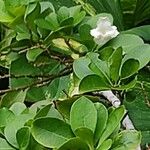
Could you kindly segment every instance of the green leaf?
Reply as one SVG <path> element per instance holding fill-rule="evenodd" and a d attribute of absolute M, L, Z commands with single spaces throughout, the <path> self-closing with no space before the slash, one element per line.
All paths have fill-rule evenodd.
<path fill-rule="evenodd" d="M 70 117 L 70 122 L 72 130 L 76 133 L 76 130 L 83 127 L 84 128 L 86 128 L 90 130 L 94 133 L 96 127 L 97 117 L 97 113 L 96 109 L 94 105 L 90 100 L 85 97 L 83 97 L 79 98 L 77 101 L 76 100 L 73 104 L 71 108 Z"/>
<path fill-rule="evenodd" d="M 76 136 L 81 138 L 89 147 L 91 150 L 94 149 L 93 138 L 93 132 L 89 129 L 85 127 L 81 127 L 75 130 L 75 132 Z"/>
<path fill-rule="evenodd" d="M 40 15 L 41 8 L 39 3 L 37 2 L 35 6 L 35 4 L 31 4 L 29 5 L 27 10 L 29 11 L 25 13 L 28 15 L 25 16 L 25 20 L 29 29 L 35 33 L 37 33 L 37 31 L 36 26 L 34 22 L 37 18 L 38 20 L 39 13 Z"/>
<path fill-rule="evenodd" d="M 14 17 L 8 13 L 5 7 L 5 4 L 3 0 L 0 0 L 0 22 L 9 23 L 13 21 Z"/>
<path fill-rule="evenodd" d="M 20 102 L 17 102 L 13 104 L 10 108 L 10 109 L 15 115 L 19 115 L 26 109 L 26 105 L 25 104 Z"/>
<path fill-rule="evenodd" d="M 61 6 L 63 6 L 70 7 L 74 5 L 74 1 L 70 0 L 64 0 L 66 1 L 62 0 L 56 0 L 58 1 L 54 0 L 50 0 L 50 1 L 54 6 L 57 11 Z"/>
<path fill-rule="evenodd" d="M 28 60 L 29 61 L 34 62 L 39 55 L 43 52 L 43 49 L 39 48 L 35 48 L 33 49 L 29 49 L 26 54 L 26 56 Z"/>
<path fill-rule="evenodd" d="M 129 117 L 130 117 L 134 125 L 137 130 L 141 131 L 142 135 L 142 145 L 150 144 L 150 125 L 149 127 L 150 121 L 150 113 L 149 108 L 150 110 L 149 103 L 150 91 L 150 87 L 149 82 L 142 82 L 140 81 L 138 85 L 137 83 L 137 87 L 136 85 L 133 90 L 127 93 L 126 94 L 124 104 L 125 105 L 127 110 L 128 110 Z M 149 78 L 149 75 L 148 76 Z"/>
<path fill-rule="evenodd" d="M 61 120 L 54 118 L 42 118 L 35 120 L 31 129 L 31 132 L 36 141 L 42 145 L 46 147 L 53 148 L 58 148 L 66 142 L 73 137 L 73 134 L 71 130 L 70 126 Z"/>
<path fill-rule="evenodd" d="M 139 36 L 131 34 L 119 34 L 116 38 L 112 39 L 108 44 L 110 46 L 111 46 L 116 49 L 120 47 L 122 47 L 122 48 L 125 53 L 129 53 L 132 49 L 140 45 L 143 45 L 144 43 L 143 41 Z"/>
<path fill-rule="evenodd" d="M 109 57 L 110 71 L 110 75 L 112 80 L 115 81 L 116 84 L 119 78 L 119 73 L 122 60 L 123 56 L 122 57 L 123 52 L 122 48 L 117 48 L 112 54 L 110 58 Z"/>
<path fill-rule="evenodd" d="M 139 61 L 139 66 L 140 64 L 139 69 L 143 68 L 147 63 L 148 65 L 148 63 L 150 60 L 150 45 L 148 44 L 142 44 L 144 45 L 140 45 L 132 49 L 131 50 L 129 53 L 127 53 L 123 59 L 123 63 L 124 62 L 129 59 L 135 59 Z"/>
<path fill-rule="evenodd" d="M 89 66 L 90 69 L 96 74 L 100 76 L 101 79 L 102 77 L 102 81 L 103 79 L 105 83 L 106 81 L 106 84 L 111 84 L 111 82 L 109 76 L 110 72 L 109 74 L 109 70 L 107 62 L 103 61 L 99 59 L 99 54 L 91 52 L 87 54 L 87 59 L 88 57 L 91 61 L 91 64 Z"/>
<path fill-rule="evenodd" d="M 88 0 L 86 1 L 91 4 L 95 9 L 97 13 L 101 13 L 105 12 L 111 14 L 113 16 L 115 25 L 120 29 L 118 30 L 123 30 L 124 26 L 123 28 L 123 17 L 121 8 L 120 1 L 113 0 L 109 1 L 111 0 Z"/>
<path fill-rule="evenodd" d="M 27 90 L 23 90 L 25 91 L 13 91 L 8 93 L 3 96 L 0 104 L 1 107 L 6 107 L 4 106 L 9 107 L 14 103 L 17 102 L 24 102 L 26 95 Z"/>
<path fill-rule="evenodd" d="M 64 120 L 64 118 L 60 112 L 54 107 L 56 106 L 52 106 L 49 111 L 47 115 L 47 117 L 57 118 L 61 120 Z"/>
<path fill-rule="evenodd" d="M 73 26 L 73 21 L 74 21 L 73 17 L 69 17 L 65 19 L 60 23 L 61 28 L 62 27 L 68 26 L 66 27 L 70 26 Z M 70 32 L 69 31 L 69 33 L 70 33 Z"/>
<path fill-rule="evenodd" d="M 128 59 L 128 60 L 124 62 L 121 68 L 121 78 L 123 79 L 128 78 L 138 72 L 139 66 L 139 61 L 134 59 Z"/>
<path fill-rule="evenodd" d="M 145 26 L 136 27 L 123 32 L 124 33 L 130 34 L 134 34 L 139 36 L 145 40 L 146 41 L 150 41 L 150 35 L 149 37 L 150 33 L 150 25 L 143 25 Z"/>
<path fill-rule="evenodd" d="M 137 76 L 136 76 L 132 78 L 131 76 L 131 80 L 129 77 L 126 82 L 121 84 L 122 85 L 112 87 L 113 90 L 125 90 L 133 88 L 136 84 L 137 82 Z M 128 79 L 129 79 L 129 80 L 128 81 Z"/>
<path fill-rule="evenodd" d="M 52 104 L 50 104 L 46 106 L 39 110 L 35 117 L 35 119 L 42 117 L 45 117 L 48 113 L 51 108 Z"/>
<path fill-rule="evenodd" d="M 0 149 L 3 150 L 15 150 L 15 148 L 11 147 L 7 142 L 5 139 L 1 138 L 0 139 L 0 144 L 1 148 Z"/>
<path fill-rule="evenodd" d="M 17 131 L 22 128 L 27 121 L 33 118 L 33 115 L 29 114 L 22 114 L 18 116 L 16 116 L 16 117 L 11 123 L 6 126 L 4 130 L 4 134 L 8 142 L 16 148 L 19 148 L 19 146 L 17 142 L 16 135 Z"/>
<path fill-rule="evenodd" d="M 136 25 L 144 21 L 149 19 L 150 13 L 150 1 L 148 0 L 144 0 L 140 1 L 142 0 L 137 0 L 135 12 L 134 10 L 134 24 Z"/>
<path fill-rule="evenodd" d="M 74 138 L 73 138 L 68 141 L 61 146 L 58 150 L 64 150 L 69 149 L 82 150 L 80 149 L 85 150 L 89 150 L 89 148 L 86 143 L 82 141 L 83 140 L 77 137 L 76 137 Z"/>
<path fill-rule="evenodd" d="M 37 19 L 34 21 L 37 26 L 43 29 L 50 30 L 54 29 L 50 26 L 50 25 L 49 21 L 46 20 L 42 18 L 38 19 Z"/>
<path fill-rule="evenodd" d="M 69 120 L 70 116 L 70 112 L 72 104 L 75 102 L 78 97 L 74 97 L 61 101 L 57 101 L 56 104 L 58 110 L 63 116 Z"/>
<path fill-rule="evenodd" d="M 51 13 L 49 12 L 54 12 L 55 11 L 54 7 L 52 3 L 48 1 L 42 1 L 40 2 L 41 8 L 41 13 L 42 13 L 47 10 L 50 10 L 47 12 Z"/>
<path fill-rule="evenodd" d="M 111 148 L 112 144 L 113 143 L 111 139 L 108 139 L 104 141 L 101 145 L 101 146 L 96 149 L 97 150 L 109 150 Z"/>
<path fill-rule="evenodd" d="M 10 74 L 12 74 L 16 76 L 22 76 L 24 77 L 16 78 L 11 78 L 10 81 L 10 87 L 12 88 L 16 88 L 24 86 L 31 85 L 35 80 L 36 82 L 36 78 L 25 77 L 27 76 L 25 75 L 33 75 L 38 74 L 38 76 L 41 72 L 40 69 L 34 66 L 30 63 L 29 64 L 25 56 L 23 55 L 21 55 L 18 59 L 12 62 L 10 68 Z"/>
<path fill-rule="evenodd" d="M 30 140 L 30 129 L 28 127 L 24 127 L 20 129 L 17 131 L 17 132 L 16 136 L 19 147 L 20 150 L 26 150 L 29 144 Z"/>
<path fill-rule="evenodd" d="M 62 77 L 61 77 L 57 79 L 53 80 L 47 88 L 47 92 L 49 95 L 51 99 L 56 100 L 60 98 L 64 98 L 62 99 L 66 98 L 66 94 L 62 91 L 66 90 L 64 91 L 68 92 L 68 87 L 69 89 L 70 82 L 69 80 L 70 76 L 64 76 Z"/>
<path fill-rule="evenodd" d="M 86 45 L 90 52 L 92 50 L 95 44 L 95 42 L 93 40 L 92 36 L 90 34 L 91 26 L 87 24 L 84 24 L 79 27 L 79 32 L 80 38 L 83 44 Z"/>
<path fill-rule="evenodd" d="M 101 136 L 106 126 L 108 118 L 108 112 L 106 108 L 103 104 L 99 103 L 95 103 L 95 106 L 97 110 L 97 121 L 95 133 L 94 135 L 95 143 L 97 143 Z"/>
<path fill-rule="evenodd" d="M 63 6 L 61 7 L 60 8 L 57 13 L 58 15 L 58 19 L 60 23 L 61 23 L 68 18 L 69 18 L 70 14 L 69 13 L 69 9 L 67 7 Z"/>
<path fill-rule="evenodd" d="M 10 121 L 14 121 L 12 120 L 16 117 L 15 116 L 12 111 L 11 111 L 6 108 L 1 108 L 0 111 L 0 119 L 1 117 L 0 122 L 0 128 L 3 127 L 4 127 L 8 124 L 12 122 Z"/>
<path fill-rule="evenodd" d="M 103 80 L 100 76 L 96 75 L 88 75 L 82 79 L 79 86 L 79 91 L 82 93 L 95 91 L 100 90 L 109 90 L 111 86 Z"/>
<path fill-rule="evenodd" d="M 101 137 L 100 138 L 99 142 L 98 147 L 110 136 L 120 123 L 120 122 L 122 119 L 125 113 L 125 107 L 123 106 L 121 106 L 117 108 L 111 113 L 110 114 L 108 118 L 108 121 L 105 129 Z"/>
<path fill-rule="evenodd" d="M 57 19 L 57 14 L 54 12 L 52 13 L 45 18 L 46 22 L 47 20 L 49 24 L 49 28 L 53 31 L 54 31 L 58 30 L 60 26 Z"/>
<path fill-rule="evenodd" d="M 81 11 L 81 12 L 75 15 L 74 18 L 74 26 L 76 26 L 85 18 L 86 14 L 86 12 L 85 11 Z"/>
<path fill-rule="evenodd" d="M 82 79 L 88 75 L 93 74 L 93 73 L 89 68 L 89 64 L 91 63 L 90 59 L 83 57 L 80 58 L 74 61 L 73 66 L 73 70 L 76 75 L 79 79 Z"/>
<path fill-rule="evenodd" d="M 107 63 L 110 57 L 114 51 L 115 50 L 111 47 L 106 47 L 104 48 L 103 49 L 99 51 L 99 58 L 104 61 L 107 61 Z"/>
<path fill-rule="evenodd" d="M 128 130 L 130 131 L 124 131 L 120 132 L 114 140 L 112 147 L 112 150 L 120 150 L 120 148 L 124 149 L 125 150 L 135 150 L 140 144 L 141 140 L 141 136 L 140 132 L 136 131 Z"/>

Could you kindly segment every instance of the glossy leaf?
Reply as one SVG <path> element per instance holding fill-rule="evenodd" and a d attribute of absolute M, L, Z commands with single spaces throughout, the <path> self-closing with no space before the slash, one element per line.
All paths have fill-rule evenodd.
<path fill-rule="evenodd" d="M 97 113 L 96 109 L 94 105 L 90 100 L 85 97 L 83 97 L 79 98 L 77 101 L 76 100 L 73 104 L 71 108 L 70 117 L 70 122 L 72 130 L 76 133 L 76 130 L 83 127 L 88 129 L 92 131 L 94 133 L 96 127 L 97 117 Z M 85 109 L 82 108 L 84 107 Z"/>
<path fill-rule="evenodd" d="M 112 144 L 112 140 L 110 139 L 108 139 L 104 141 L 101 145 L 101 146 L 96 149 L 97 150 L 109 150 L 110 149 Z"/>
<path fill-rule="evenodd" d="M 12 124 L 9 124 L 5 127 L 4 132 L 4 134 L 8 142 L 16 148 L 19 148 L 19 146 L 17 142 L 16 135 L 17 131 L 22 128 L 27 121 L 33 118 L 33 115 L 29 114 L 22 114 L 18 116 L 10 123 Z"/>
<path fill-rule="evenodd" d="M 123 78 L 124 79 L 129 77 L 138 72 L 139 66 L 139 61 L 134 59 L 129 59 L 123 63 L 121 70 L 121 78 Z"/>
<path fill-rule="evenodd" d="M 124 106 L 119 106 L 121 107 L 117 108 L 111 113 L 110 114 L 108 118 L 108 121 L 105 129 L 101 137 L 100 138 L 99 143 L 98 145 L 100 146 L 113 132 L 120 123 L 120 122 L 122 119 L 125 113 L 125 109 Z"/>
<path fill-rule="evenodd" d="M 89 150 L 89 148 L 86 143 L 83 142 L 80 138 L 76 137 L 77 138 L 73 138 L 68 141 L 61 146 L 58 150 L 74 149 L 79 150 L 84 149 L 85 150 Z"/>
<path fill-rule="evenodd" d="M 105 82 L 104 81 L 104 80 L 97 75 L 89 75 L 87 76 L 81 80 L 79 87 L 80 92 L 82 93 L 95 91 L 100 90 L 109 90 L 111 86 L 107 83 Z"/>
<path fill-rule="evenodd" d="M 109 45 L 116 49 L 116 48 L 121 47 L 122 47 L 122 48 L 125 53 L 129 53 L 132 49 L 136 47 L 144 44 L 143 40 L 138 36 L 137 35 L 129 34 L 121 34 L 119 35 L 108 43 L 108 45 Z"/>
<path fill-rule="evenodd" d="M 17 132 L 16 136 L 19 147 L 19 149 L 23 150 L 27 149 L 28 145 L 29 145 L 30 137 L 30 129 L 28 127 L 24 127 L 20 129 L 17 131 Z"/>
<path fill-rule="evenodd" d="M 124 58 L 123 57 L 123 62 L 124 62 L 129 59 L 135 59 L 139 61 L 139 69 L 143 68 L 147 63 L 148 65 L 148 63 L 150 59 L 150 45 L 146 44 L 142 44 L 144 45 L 140 45 L 132 49 L 131 50 L 128 54 L 127 52 L 127 56 L 126 54 Z"/>
<path fill-rule="evenodd" d="M 150 36 L 149 38 L 150 30 L 150 25 L 143 25 L 145 26 L 136 27 L 123 32 L 124 33 L 130 34 L 134 34 L 140 36 L 141 37 L 146 41 L 150 41 Z"/>
<path fill-rule="evenodd" d="M 118 81 L 119 77 L 119 73 L 121 65 L 122 59 L 123 55 L 122 57 L 123 52 L 122 48 L 117 48 L 112 54 L 110 58 L 109 59 L 110 67 L 109 65 L 110 69 L 110 75 L 112 80 L 116 83 Z"/>
<path fill-rule="evenodd" d="M 26 54 L 26 56 L 29 62 L 30 61 L 32 62 L 35 61 L 38 56 L 43 52 L 43 50 L 39 48 L 34 48 L 36 49 L 29 49 Z"/>
<path fill-rule="evenodd" d="M 23 90 L 25 91 L 13 91 L 5 94 L 2 98 L 0 106 L 2 107 L 6 107 L 4 106 L 9 107 L 14 103 L 17 102 L 24 102 L 26 95 L 27 90 Z"/>
<path fill-rule="evenodd" d="M 50 105 L 47 105 L 38 111 L 35 117 L 35 119 L 42 117 L 45 117 L 48 113 L 49 112 L 52 105 L 53 104 L 48 104 Z"/>
<path fill-rule="evenodd" d="M 95 106 L 97 110 L 97 121 L 95 133 L 94 135 L 95 143 L 97 143 L 101 136 L 103 132 L 106 127 L 107 122 L 108 118 L 108 112 L 106 108 L 103 104 L 99 103 L 95 103 Z"/>
<path fill-rule="evenodd" d="M 71 130 L 70 125 L 67 124 L 61 120 L 54 118 L 39 118 L 33 122 L 33 125 L 31 129 L 31 132 L 36 141 L 42 145 L 46 147 L 53 148 L 58 148 L 66 142 L 73 137 L 73 134 Z"/>

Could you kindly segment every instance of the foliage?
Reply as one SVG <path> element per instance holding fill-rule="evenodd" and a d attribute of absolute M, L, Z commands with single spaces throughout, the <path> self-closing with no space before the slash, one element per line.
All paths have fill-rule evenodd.
<path fill-rule="evenodd" d="M 150 4 L 148 0 L 83 0 L 4 0 L 0 0 L 0 13 L 1 31 L 0 54 L 0 66 L 8 70 L 9 74 L 1 73 L 0 80 L 9 78 L 9 87 L 0 91 L 1 96 L 0 107 L 0 144 L 3 149 L 14 149 L 26 150 L 33 149 L 40 150 L 53 149 L 64 150 L 68 149 L 87 150 L 105 150 L 109 149 L 116 150 L 135 150 L 142 141 L 142 146 L 148 145 L 150 140 L 149 115 L 149 84 L 150 38 L 150 27 L 146 23 L 150 20 L 149 15 Z M 120 33 L 119 35 L 103 45 L 97 45 L 89 32 L 96 27 L 100 17 L 107 17 L 112 24 L 116 25 Z M 120 99 L 124 105 L 117 108 L 111 107 L 109 103 L 104 98 L 99 95 L 99 91 L 112 90 Z M 136 129 L 132 131 L 124 129 L 121 125 L 122 120 L 126 113 L 125 106 Z"/>
<path fill-rule="evenodd" d="M 40 144 L 46 148 L 55 148 L 61 150 L 72 149 L 72 148 L 89 150 L 94 148 L 99 150 L 100 149 L 116 149 L 122 147 L 130 149 L 134 149 L 140 141 L 141 136 L 139 132 L 135 131 L 120 131 L 118 127 L 120 126 L 120 121 L 123 117 L 125 113 L 125 109 L 124 106 L 119 106 L 121 107 L 114 109 L 113 107 L 109 112 L 104 105 L 98 102 L 93 102 L 89 99 L 85 97 L 80 97 L 75 100 L 71 106 L 69 114 L 69 119 L 65 118 L 60 114 L 58 110 L 53 107 L 53 104 L 48 101 L 37 102 L 28 108 L 23 103 L 19 102 L 14 103 L 9 109 L 5 107 L 5 108 L 0 109 L 1 120 L 0 123 L 1 133 L 6 140 L 1 137 L 1 148 L 5 149 L 9 147 L 11 149 L 30 149 L 33 143 L 32 138 L 33 138 Z M 126 141 L 125 137 L 127 136 L 131 136 Z M 61 111 L 62 115 L 65 112 Z M 59 102 L 58 106 L 61 104 Z M 123 143 L 126 142 L 126 145 Z M 82 108 L 85 107 L 85 109 Z"/>

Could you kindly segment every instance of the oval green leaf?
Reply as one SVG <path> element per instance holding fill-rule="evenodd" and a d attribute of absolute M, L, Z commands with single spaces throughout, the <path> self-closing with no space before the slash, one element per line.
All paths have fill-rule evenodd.
<path fill-rule="evenodd" d="M 35 140 L 42 145 L 49 148 L 58 148 L 66 142 L 73 137 L 73 134 L 71 130 L 70 125 L 69 125 L 61 120 L 54 118 L 46 117 L 48 118 L 40 118 L 34 121 L 33 124 L 32 129 L 31 127 L 31 132 Z"/>

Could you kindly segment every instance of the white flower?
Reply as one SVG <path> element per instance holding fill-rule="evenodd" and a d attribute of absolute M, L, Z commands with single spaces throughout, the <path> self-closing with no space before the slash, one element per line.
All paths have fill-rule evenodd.
<path fill-rule="evenodd" d="M 108 17 L 100 17 L 99 21 L 97 22 L 97 26 L 96 28 L 91 30 L 90 33 L 94 38 L 94 40 L 97 44 L 102 46 L 103 45 L 107 42 L 113 38 L 115 38 L 119 33 L 116 26 L 112 26 L 110 21 Z"/>

